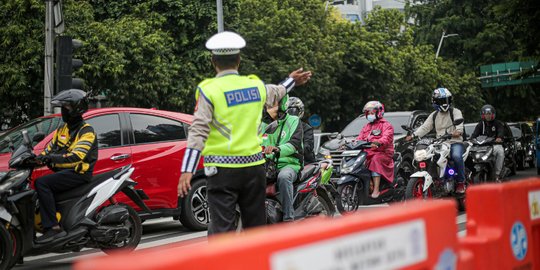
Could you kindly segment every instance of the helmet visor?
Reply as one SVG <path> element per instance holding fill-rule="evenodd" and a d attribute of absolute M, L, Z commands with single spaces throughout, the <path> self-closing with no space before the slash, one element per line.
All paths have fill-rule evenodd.
<path fill-rule="evenodd" d="M 437 105 L 441 105 L 440 106 L 444 105 L 448 105 L 449 103 L 448 99 L 446 98 L 437 98 L 433 100 L 435 101 L 433 102 Z"/>

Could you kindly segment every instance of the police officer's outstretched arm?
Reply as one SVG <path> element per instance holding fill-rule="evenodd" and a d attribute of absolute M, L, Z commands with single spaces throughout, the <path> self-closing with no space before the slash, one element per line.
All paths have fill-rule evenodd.
<path fill-rule="evenodd" d="M 288 77 L 278 85 L 270 84 L 265 85 L 267 92 L 267 97 L 265 106 L 268 108 L 273 107 L 273 105 L 277 103 L 283 97 L 292 90 L 295 86 L 299 86 L 303 85 L 309 81 L 312 75 L 312 71 L 304 71 L 303 68 L 300 68 L 290 73 Z"/>

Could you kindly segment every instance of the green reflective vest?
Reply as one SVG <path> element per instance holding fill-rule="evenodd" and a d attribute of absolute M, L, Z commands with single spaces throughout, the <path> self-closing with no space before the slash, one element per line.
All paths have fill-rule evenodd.
<path fill-rule="evenodd" d="M 200 83 L 196 92 L 196 99 L 204 98 L 212 105 L 214 110 L 208 138 L 202 153 L 204 157 L 204 166 L 211 166 L 237 168 L 259 165 L 265 162 L 261 150 L 261 138 L 258 131 L 261 121 L 263 108 L 266 101 L 266 88 L 262 81 L 254 75 L 242 76 L 235 74 L 230 74 L 225 76 L 208 79 Z"/>

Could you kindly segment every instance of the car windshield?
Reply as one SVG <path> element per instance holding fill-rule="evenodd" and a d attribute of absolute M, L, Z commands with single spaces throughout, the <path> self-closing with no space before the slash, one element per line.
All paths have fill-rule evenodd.
<path fill-rule="evenodd" d="M 362 115 L 354 120 L 345 127 L 341 133 L 345 137 L 358 136 L 361 130 L 368 122 L 366 118 Z M 385 118 L 394 128 L 394 135 L 403 134 L 407 132 L 401 128 L 401 125 L 408 125 L 408 121 L 410 117 L 409 115 L 405 115 L 401 116 L 385 116 Z"/>
<path fill-rule="evenodd" d="M 22 140 L 22 135 L 21 130 L 26 129 L 30 138 L 34 137 L 34 134 L 38 132 L 43 132 L 46 136 L 52 132 L 62 123 L 62 119 L 59 117 L 54 117 L 52 118 L 37 118 L 10 130 L 0 136 L 0 153 L 6 153 L 10 152 L 9 145 L 9 140 L 11 140 L 15 149 L 21 144 Z M 34 142 L 35 145 L 37 142 Z"/>

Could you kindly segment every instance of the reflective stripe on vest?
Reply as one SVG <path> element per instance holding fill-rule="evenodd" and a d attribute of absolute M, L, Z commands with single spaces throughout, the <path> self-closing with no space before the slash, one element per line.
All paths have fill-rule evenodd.
<path fill-rule="evenodd" d="M 232 167 L 246 167 L 263 164 L 264 160 L 261 151 L 261 139 L 258 129 L 261 123 L 262 113 L 266 99 L 266 89 L 262 81 L 255 76 L 243 76 L 232 74 L 203 81 L 199 86 L 196 93 L 196 98 L 204 97 L 214 108 L 212 120 L 209 124 L 210 132 L 202 153 L 205 166 Z"/>

